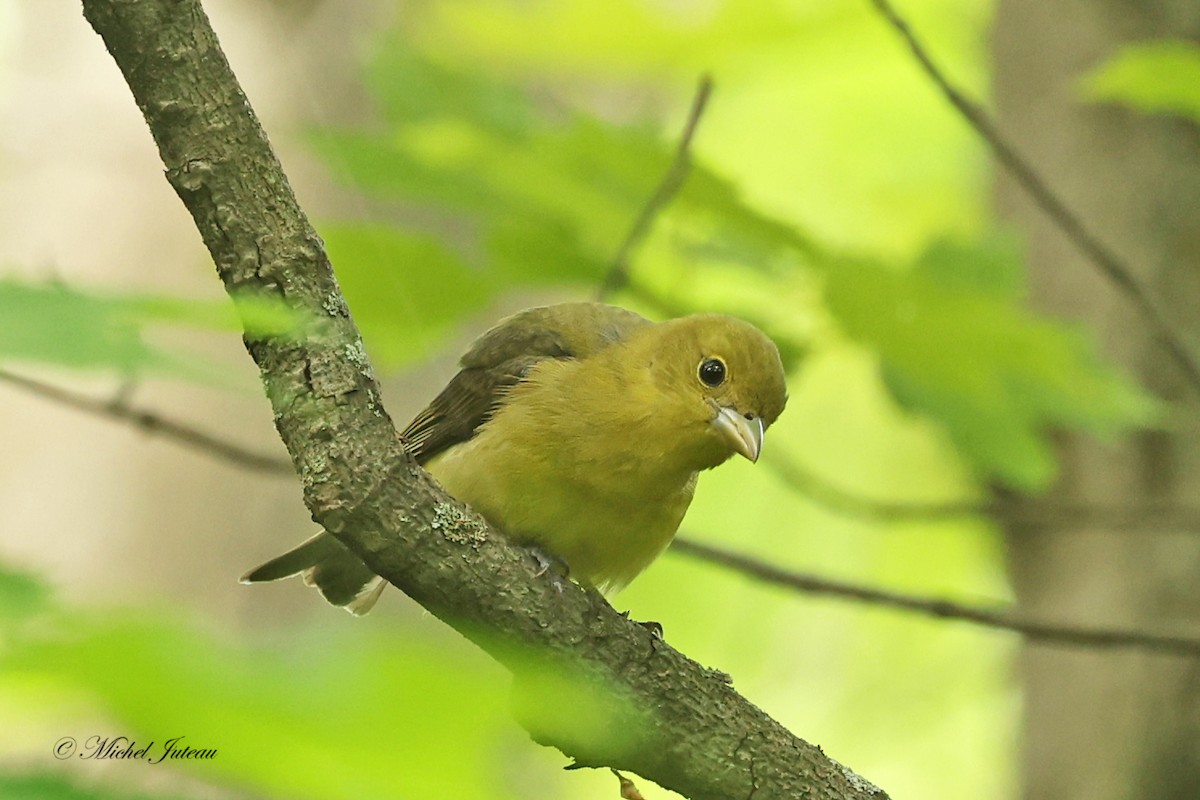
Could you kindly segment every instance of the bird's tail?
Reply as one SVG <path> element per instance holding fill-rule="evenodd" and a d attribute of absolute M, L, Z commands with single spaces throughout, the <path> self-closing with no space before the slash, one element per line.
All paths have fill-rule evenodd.
<path fill-rule="evenodd" d="M 241 579 L 242 584 L 274 581 L 300 574 L 305 583 L 318 589 L 323 597 L 332 604 L 343 608 L 357 616 L 365 614 L 373 607 L 387 584 L 384 579 L 374 574 L 363 562 L 336 539 L 326 532 L 321 532 L 305 541 L 295 548 L 267 562 L 245 574 Z"/>

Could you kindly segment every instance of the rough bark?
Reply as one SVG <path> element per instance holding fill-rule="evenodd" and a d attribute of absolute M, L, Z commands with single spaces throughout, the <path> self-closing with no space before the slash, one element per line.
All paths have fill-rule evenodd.
<path fill-rule="evenodd" d="M 537 574 L 535 561 L 489 529 L 484 521 L 448 496 L 405 456 L 382 404 L 359 335 L 349 316 L 321 242 L 304 215 L 196 0 L 83 0 L 84 11 L 123 74 L 157 144 L 168 179 L 191 214 L 228 290 L 282 296 L 294 307 L 322 320 L 321 330 L 301 342 L 246 340 L 273 406 L 277 429 L 293 460 L 311 515 L 383 576 L 513 670 L 519 692 L 518 712 L 536 740 L 559 748 L 582 766 L 609 766 L 637 773 L 692 798 L 880 798 L 886 795 L 789 732 L 735 692 L 722 674 L 703 668 L 614 611 L 600 596 Z"/>
<path fill-rule="evenodd" d="M 1192 123 L 1166 117 L 1149 117 L 1114 106 L 1091 106 L 1080 103 L 1076 82 L 1084 72 L 1114 54 L 1122 43 L 1153 38 L 1200 38 L 1200 7 L 1192 0 L 1100 0 L 1045 3 L 1034 0 L 1001 0 L 995 25 L 995 93 L 1001 127 L 1114 249 L 1140 268 L 1138 279 L 1156 295 L 1194 349 L 1200 340 L 1200 188 L 1200 136 Z M 1029 643 L 1019 662 L 1025 691 L 1024 742 L 1025 797 L 1062 799 L 1194 798 L 1200 778 L 1200 666 L 1195 660 L 1156 655 L 1069 651 Z M 1002 174 L 997 189 L 1000 212 L 1022 230 L 1028 243 L 1034 301 L 1055 314 L 1084 321 L 1102 337 L 1106 351 L 1174 405 L 1168 427 L 1114 448 L 1074 436 L 1061 437 L 1062 478 L 1044 502 L 1189 503 L 1200 493 L 1200 403 L 1125 297 L 1114 291 Z M 1100 520 L 1076 531 L 1032 531 L 1014 526 L 1009 532 L 1010 568 L 1018 600 L 1029 615 L 1092 623 L 1186 630 L 1200 624 L 1200 539 L 1165 518 L 1137 532 L 1107 530 Z"/>

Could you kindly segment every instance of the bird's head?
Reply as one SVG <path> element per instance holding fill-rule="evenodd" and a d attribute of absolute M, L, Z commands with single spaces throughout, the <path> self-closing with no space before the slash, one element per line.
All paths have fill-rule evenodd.
<path fill-rule="evenodd" d="M 755 462 L 761 450 L 764 432 L 783 411 L 787 398 L 784 369 L 776 344 L 754 326 L 736 318 L 713 314 L 698 314 L 655 325 L 657 342 L 652 349 L 651 370 L 662 401 L 654 414 L 681 433 L 685 455 L 701 470 L 721 464 L 736 452 Z"/>

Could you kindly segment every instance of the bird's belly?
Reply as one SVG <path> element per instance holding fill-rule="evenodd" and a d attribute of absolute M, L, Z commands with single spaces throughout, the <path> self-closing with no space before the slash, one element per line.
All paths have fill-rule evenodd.
<path fill-rule="evenodd" d="M 497 522 L 513 540 L 535 544 L 566 561 L 573 578 L 602 589 L 619 589 L 631 581 L 663 551 L 675 533 L 691 496 L 663 499 L 588 496 L 586 492 L 565 492 L 549 503 L 547 497 L 534 498 L 528 508 L 513 509 L 512 519 Z M 564 512 L 547 511 L 552 506 Z"/>
<path fill-rule="evenodd" d="M 570 469 L 526 461 L 518 471 L 511 463 L 489 465 L 489 458 L 468 442 L 434 458 L 426 467 L 452 495 L 473 507 L 515 542 L 535 545 L 566 562 L 572 578 L 604 590 L 620 589 L 635 577 L 669 544 L 692 498 L 694 479 L 623 482 L 620 491 L 606 490 L 586 473 L 573 477 Z"/>

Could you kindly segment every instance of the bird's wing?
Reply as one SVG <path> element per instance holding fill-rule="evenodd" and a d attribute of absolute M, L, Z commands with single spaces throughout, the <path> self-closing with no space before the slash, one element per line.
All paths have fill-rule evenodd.
<path fill-rule="evenodd" d="M 546 359 L 584 358 L 624 338 L 637 328 L 651 323 L 643 317 L 627 310 L 598 303 L 570 303 L 531 309 L 507 318 L 476 340 L 460 361 L 460 370 L 438 396 L 400 434 L 405 446 L 420 464 L 453 445 L 470 439 L 492 415 L 509 389 L 521 381 L 537 363 Z"/>

